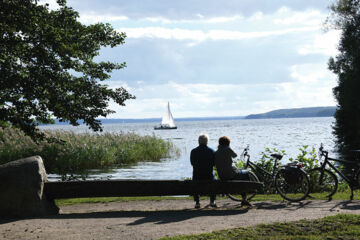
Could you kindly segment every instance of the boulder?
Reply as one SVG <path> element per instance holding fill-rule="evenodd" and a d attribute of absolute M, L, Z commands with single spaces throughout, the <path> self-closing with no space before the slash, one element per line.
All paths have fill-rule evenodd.
<path fill-rule="evenodd" d="M 55 204 L 53 200 L 48 200 L 44 194 L 43 195 L 44 184 L 47 180 L 46 173 L 42 159 L 40 156 L 34 156 L 10 162 L 6 164 L 0 165 L 0 216 L 5 217 L 29 217 L 50 215 L 59 213 L 59 209 Z"/>

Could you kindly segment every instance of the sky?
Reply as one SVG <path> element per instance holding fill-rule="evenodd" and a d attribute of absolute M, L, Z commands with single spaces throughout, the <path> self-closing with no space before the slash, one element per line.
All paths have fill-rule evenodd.
<path fill-rule="evenodd" d="M 103 82 L 112 88 L 123 86 L 132 94 L 136 96 L 136 100 L 127 100 L 125 108 L 110 102 L 110 108 L 117 112 L 107 118 L 157 118 L 162 116 L 168 101 L 174 118 L 198 117 L 244 116 L 250 114 L 261 113 L 277 109 L 336 105 L 331 89 L 337 84 L 336 76 L 326 68 L 329 57 L 336 56 L 340 32 L 336 30 L 325 30 L 324 23 L 329 13 L 329 5 L 334 1 L 328 0 L 309 1 L 305 0 L 178 0 L 67 0 L 68 4 L 81 14 L 79 20 L 85 24 L 93 24 L 99 22 L 108 22 L 118 31 L 126 33 L 127 37 L 124 45 L 102 49 L 97 60 L 126 62 L 127 67 L 112 73 L 110 79 Z M 45 0 L 51 8 L 56 8 L 56 0 Z"/>

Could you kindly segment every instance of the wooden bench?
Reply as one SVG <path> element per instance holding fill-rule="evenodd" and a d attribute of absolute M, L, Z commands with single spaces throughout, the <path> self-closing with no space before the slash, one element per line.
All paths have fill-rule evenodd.
<path fill-rule="evenodd" d="M 48 199 L 74 198 L 95 197 L 109 197 L 132 196 L 163 196 L 184 195 L 203 194 L 201 195 L 218 194 L 233 194 L 247 192 L 251 192 L 262 187 L 262 183 L 243 181 L 195 181 L 187 180 L 183 181 L 179 180 L 96 180 L 92 181 L 81 181 L 59 182 L 46 182 L 44 188 L 44 193 Z"/>

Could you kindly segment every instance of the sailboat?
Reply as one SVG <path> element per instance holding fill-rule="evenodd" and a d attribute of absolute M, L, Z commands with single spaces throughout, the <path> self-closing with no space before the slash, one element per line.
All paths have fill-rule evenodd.
<path fill-rule="evenodd" d="M 167 105 L 167 106 L 162 118 L 162 122 L 161 122 L 160 126 L 155 126 L 154 129 L 157 130 L 175 129 L 177 129 L 176 124 L 175 126 L 174 120 L 172 114 L 170 110 L 170 106 L 169 101 Z"/>

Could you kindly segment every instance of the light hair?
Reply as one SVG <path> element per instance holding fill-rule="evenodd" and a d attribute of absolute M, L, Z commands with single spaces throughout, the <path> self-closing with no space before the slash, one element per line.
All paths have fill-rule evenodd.
<path fill-rule="evenodd" d="M 207 134 L 201 134 L 198 139 L 199 145 L 207 145 L 208 141 L 209 138 Z"/>

